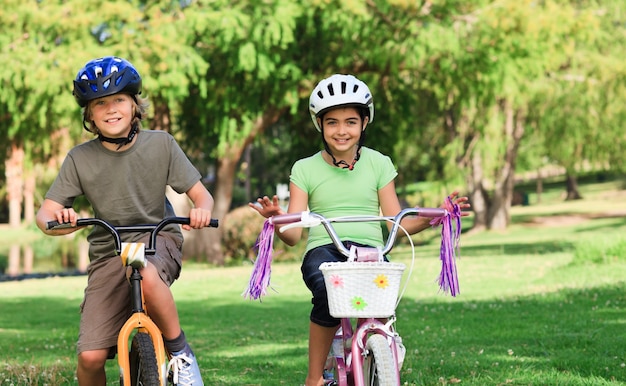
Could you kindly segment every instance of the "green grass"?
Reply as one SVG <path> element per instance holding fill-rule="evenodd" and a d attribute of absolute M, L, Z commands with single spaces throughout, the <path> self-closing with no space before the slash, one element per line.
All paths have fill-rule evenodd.
<path fill-rule="evenodd" d="M 419 247 L 412 276 L 408 279 L 406 293 L 399 306 L 397 327 L 408 350 L 402 373 L 403 385 L 626 385 L 626 248 L 623 242 L 626 226 L 626 217 L 614 215 L 626 212 L 624 190 L 590 191 L 584 201 L 561 203 L 556 199 L 528 207 L 515 207 L 513 211 L 514 224 L 506 231 L 463 235 L 458 268 L 461 294 L 454 298 L 439 292 L 436 282 L 440 267 L 434 230 L 416 237 Z M 272 284 L 276 291 L 259 302 L 242 299 L 252 266 L 213 268 L 188 263 L 173 288 L 184 329 L 196 353 L 207 385 L 298 385 L 304 382 L 307 364 L 307 338 L 310 295 L 301 280 L 298 263 L 283 263 L 273 265 Z M 0 351 L 4 353 L 0 362 L 0 385 L 74 385 L 75 357 L 74 347 L 79 319 L 78 308 L 87 277 L 66 277 L 0 283 Z M 116 361 L 108 361 L 107 370 L 110 385 L 119 384 Z M 393 253 L 393 260 L 410 264 L 410 257 L 404 245 Z"/>

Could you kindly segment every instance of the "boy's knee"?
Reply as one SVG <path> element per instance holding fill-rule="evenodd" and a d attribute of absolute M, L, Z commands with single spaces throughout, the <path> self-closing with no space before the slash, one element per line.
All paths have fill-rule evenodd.
<path fill-rule="evenodd" d="M 78 362 L 80 367 L 91 370 L 96 370 L 104 367 L 108 356 L 108 350 L 92 350 L 88 351 L 85 351 L 78 354 Z"/>

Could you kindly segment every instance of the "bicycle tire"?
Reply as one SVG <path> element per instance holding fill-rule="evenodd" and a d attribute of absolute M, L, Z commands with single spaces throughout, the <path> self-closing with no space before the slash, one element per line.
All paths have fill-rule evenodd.
<path fill-rule="evenodd" d="M 129 354 L 130 358 L 130 368 L 131 386 L 160 386 L 159 373 L 154 345 L 149 334 L 137 332 L 134 336 L 131 345 L 131 349 Z"/>
<path fill-rule="evenodd" d="M 363 372 L 365 385 L 370 386 L 399 386 L 399 379 L 394 362 L 394 357 L 386 337 L 378 334 L 374 334 L 369 337 L 366 342 L 366 346 L 367 354 L 363 361 Z"/>

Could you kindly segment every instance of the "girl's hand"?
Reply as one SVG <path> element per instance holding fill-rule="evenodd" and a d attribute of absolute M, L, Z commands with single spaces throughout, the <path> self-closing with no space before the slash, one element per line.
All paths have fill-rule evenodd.
<path fill-rule="evenodd" d="M 276 194 L 271 200 L 268 196 L 265 196 L 256 200 L 256 203 L 249 203 L 248 205 L 264 217 L 267 218 L 284 213 L 279 204 L 279 200 Z"/>
<path fill-rule="evenodd" d="M 458 191 L 453 191 L 449 196 L 453 203 L 459 206 L 461 212 L 461 216 L 469 216 L 470 213 L 463 210 L 469 209 L 471 206 L 468 201 L 469 201 L 469 197 L 457 197 L 459 193 Z M 441 207 L 446 209 L 451 212 L 454 208 L 451 208 L 448 200 L 446 199 Z"/>

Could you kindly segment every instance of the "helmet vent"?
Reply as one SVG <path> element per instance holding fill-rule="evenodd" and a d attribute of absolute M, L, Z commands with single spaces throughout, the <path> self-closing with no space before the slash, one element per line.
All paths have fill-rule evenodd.
<path fill-rule="evenodd" d="M 96 77 L 98 77 L 102 76 L 103 72 L 103 71 L 102 67 L 98 67 L 100 66 L 96 67 L 95 66 L 94 72 Z"/>
<path fill-rule="evenodd" d="M 353 93 L 356 93 L 359 87 L 358 83 L 357 85 L 356 83 L 353 88 Z"/>
<path fill-rule="evenodd" d="M 344 94 L 346 93 L 346 89 L 347 85 L 346 82 L 341 82 L 341 93 Z"/>
<path fill-rule="evenodd" d="M 332 96 L 334 96 L 334 89 L 332 84 L 329 84 L 328 87 L 329 94 Z"/>
<path fill-rule="evenodd" d="M 324 97 L 323 93 L 320 91 L 319 90 L 317 94 L 320 99 L 323 99 Z"/>

